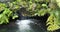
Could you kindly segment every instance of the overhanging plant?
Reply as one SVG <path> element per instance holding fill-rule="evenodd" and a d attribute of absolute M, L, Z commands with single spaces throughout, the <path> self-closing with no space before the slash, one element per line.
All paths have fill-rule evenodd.
<path fill-rule="evenodd" d="M 17 5 L 21 5 L 19 6 L 26 8 L 27 11 L 31 13 L 30 14 L 26 13 L 31 16 L 37 16 L 35 15 L 42 16 L 43 16 L 47 13 L 51 14 L 50 15 L 47 20 L 46 22 L 46 26 L 48 26 L 47 29 L 49 31 L 53 31 L 59 29 L 60 29 L 60 16 L 59 18 L 60 14 L 60 12 L 59 8 L 60 10 L 59 5 L 60 7 L 59 3 L 60 4 L 58 0 L 33 0 L 35 1 L 31 0 L 16 0 Z"/>
<path fill-rule="evenodd" d="M 27 14 L 27 17 L 29 15 L 29 16 L 35 16 L 38 15 L 38 16 L 44 16 L 46 13 L 49 13 L 51 15 L 48 18 L 46 22 L 46 26 L 49 26 L 47 28 L 48 31 L 54 31 L 54 30 L 60 29 L 60 17 L 59 16 L 60 16 L 60 10 L 59 10 L 60 9 L 60 0 L 35 0 L 33 1 L 33 0 L 15 0 L 14 2 L 8 2 L 8 6 L 9 8 L 6 8 L 5 4 L 0 6 L 1 6 L 3 9 L 1 9 L 1 11 L 4 10 L 3 13 L 0 14 L 1 17 L 3 16 L 4 18 L 2 18 L 3 19 L 5 20 L 2 22 L 2 20 L 0 21 L 1 23 L 6 23 L 4 21 L 8 22 L 9 17 L 12 16 L 13 12 L 14 12 L 20 8 L 23 7 L 26 8 L 26 11 L 31 12 L 29 14 L 28 13 L 26 13 Z M 9 16 L 7 16 L 5 15 L 6 12 L 4 12 L 4 11 L 7 11 L 8 14 L 7 15 L 9 15 Z M 14 20 L 15 16 L 13 17 Z M 5 18 L 7 18 L 5 19 Z M 1 18 L 0 18 L 1 19 Z M 7 19 L 7 20 L 6 20 Z"/>
<path fill-rule="evenodd" d="M 9 19 L 11 16 L 13 20 L 14 19 L 19 16 L 17 16 L 17 15 L 13 13 L 15 11 L 13 11 L 9 8 L 6 7 L 8 6 L 4 3 L 0 3 L 0 24 L 7 23 L 5 24 L 9 23 Z"/>
<path fill-rule="evenodd" d="M 24 5 L 28 5 L 27 6 L 27 8 L 26 9 L 30 12 L 32 16 L 38 15 L 39 16 L 43 16 L 47 13 L 51 14 L 50 15 L 47 20 L 46 22 L 47 24 L 45 25 L 49 26 L 47 28 L 48 31 L 52 31 L 56 30 L 60 28 L 59 24 L 60 22 L 60 16 L 59 18 L 60 14 L 60 11 L 58 7 L 59 5 L 57 7 L 58 2 L 57 4 L 56 0 L 50 0 L 52 1 L 48 0 L 44 1 L 45 0 L 39 0 L 41 1 L 36 0 L 32 1 L 34 0 L 28 0 L 30 1 L 26 0 L 25 1 L 26 4 Z M 24 0 L 20 0 L 23 2 Z M 24 7 L 26 7 L 23 5 L 24 3 L 22 5 Z M 46 4 L 50 3 L 49 4 L 49 5 Z M 57 1 L 58 1 L 59 0 L 57 0 Z M 41 2 L 42 2 L 42 3 L 41 4 Z M 30 14 L 29 13 L 29 15 L 30 15 Z"/>
<path fill-rule="evenodd" d="M 49 27 L 46 29 L 49 31 L 54 31 L 60 29 L 60 10 L 59 5 L 60 7 L 59 2 L 60 4 L 59 0 L 53 0 L 58 2 L 56 4 L 58 5 L 58 9 L 56 6 L 56 9 L 55 9 L 50 12 L 49 11 L 50 15 L 48 18 L 46 23 L 48 24 L 45 24 Z M 48 25 L 49 25 L 50 26 L 48 26 Z"/>

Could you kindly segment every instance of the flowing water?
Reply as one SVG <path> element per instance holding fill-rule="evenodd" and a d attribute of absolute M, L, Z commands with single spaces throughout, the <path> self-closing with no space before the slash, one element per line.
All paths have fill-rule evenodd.
<path fill-rule="evenodd" d="M 6 25 L 0 26 L 0 32 L 48 32 L 40 26 L 43 24 L 39 23 L 39 20 L 31 19 L 26 19 L 24 20 L 18 20 L 14 22 L 12 22 L 9 24 L 5 26 Z"/>

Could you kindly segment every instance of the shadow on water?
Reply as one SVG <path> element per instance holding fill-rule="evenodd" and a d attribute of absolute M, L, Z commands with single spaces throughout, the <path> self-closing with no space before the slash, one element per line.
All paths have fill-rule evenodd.
<path fill-rule="evenodd" d="M 25 20 L 17 20 L 16 22 L 12 22 L 7 25 L 0 26 L 0 32 L 45 32 L 47 31 L 43 29 L 40 25 L 39 23 L 38 25 L 38 20 L 32 19 L 27 19 Z"/>
<path fill-rule="evenodd" d="M 10 19 L 10 23 L 6 25 L 0 25 L 0 32 L 47 32 L 45 24 L 47 24 L 43 22 L 46 21 L 45 17 L 41 17 L 43 18 L 39 17 L 35 16 L 36 17 L 22 17 L 22 19 L 18 19 L 14 21 L 15 20 L 11 21 Z M 41 19 L 38 19 L 39 18 Z"/>

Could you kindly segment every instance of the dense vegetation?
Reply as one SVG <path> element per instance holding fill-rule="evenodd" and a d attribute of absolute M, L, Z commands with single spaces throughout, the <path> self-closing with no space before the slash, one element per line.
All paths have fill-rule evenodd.
<path fill-rule="evenodd" d="M 39 16 L 43 16 L 48 13 L 49 15 L 50 13 L 50 15 L 47 20 L 46 22 L 46 26 L 48 26 L 47 29 L 49 31 L 53 31 L 59 29 L 60 29 L 60 0 L 12 0 L 12 2 L 9 1 L 8 3 L 8 0 L 7 1 L 3 3 L 1 1 L 0 6 L 0 24 L 7 23 L 9 23 L 9 18 L 12 17 L 12 19 L 16 19 L 14 18 L 18 17 L 16 13 L 17 10 L 23 7 L 27 10 L 26 11 L 30 12 L 28 13 L 23 13 L 24 16 L 34 16 L 38 15 Z"/>

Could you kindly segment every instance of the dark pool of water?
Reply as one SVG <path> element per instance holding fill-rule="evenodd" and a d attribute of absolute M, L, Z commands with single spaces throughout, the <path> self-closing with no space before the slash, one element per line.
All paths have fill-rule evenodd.
<path fill-rule="evenodd" d="M 44 24 L 39 23 L 40 20 L 28 19 L 24 20 L 18 20 L 14 22 L 12 22 L 7 25 L 0 25 L 0 32 L 47 32 L 46 29 L 45 29 L 41 26 Z"/>

